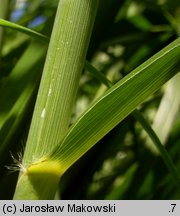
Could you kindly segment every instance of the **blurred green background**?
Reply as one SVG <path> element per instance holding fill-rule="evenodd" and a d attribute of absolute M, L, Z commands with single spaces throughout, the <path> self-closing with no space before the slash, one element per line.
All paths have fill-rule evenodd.
<path fill-rule="evenodd" d="M 62 199 L 179 199 L 180 195 L 172 178 L 162 160 L 153 150 L 153 145 L 137 121 L 130 115 L 108 134 L 66 172 L 60 182 L 56 198 L 59 199 L 59 191 Z M 88 52 L 87 58 L 93 65 L 107 76 L 112 82 L 116 82 L 158 51 L 180 35 L 180 4 L 178 0 L 101 0 Z M 0 199 L 12 199 L 18 175 L 18 163 L 13 167 L 13 156 L 20 162 L 22 158 L 37 92 L 44 63 L 48 45 L 15 30 L 0 28 Z M 162 142 L 166 147 L 176 166 L 180 172 L 180 108 L 179 89 L 180 78 L 178 73 L 170 82 L 149 98 L 139 108 L 145 117 L 153 126 Z M 35 30 L 50 37 L 57 8 L 58 0 L 0 0 L 0 17 Z M 92 101 L 104 92 L 106 88 L 88 72 L 84 70 L 82 74 L 72 117 L 72 123 Z M 12 166 L 10 171 L 4 166 Z"/>

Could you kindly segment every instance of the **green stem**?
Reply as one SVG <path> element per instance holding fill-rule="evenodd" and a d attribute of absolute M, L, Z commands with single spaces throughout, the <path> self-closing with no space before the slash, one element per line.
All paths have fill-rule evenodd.
<path fill-rule="evenodd" d="M 74 100 L 78 88 L 80 75 L 83 68 L 87 50 L 98 5 L 98 0 L 60 0 L 54 25 L 42 78 L 34 112 L 23 160 L 24 173 L 21 173 L 17 186 L 14 198 L 17 199 L 52 199 L 57 188 L 59 179 L 64 171 L 56 162 L 49 161 L 44 155 L 48 155 L 56 145 L 64 136 L 68 129 Z M 54 170 L 50 168 L 54 166 Z M 43 184 L 43 188 L 39 187 Z"/>

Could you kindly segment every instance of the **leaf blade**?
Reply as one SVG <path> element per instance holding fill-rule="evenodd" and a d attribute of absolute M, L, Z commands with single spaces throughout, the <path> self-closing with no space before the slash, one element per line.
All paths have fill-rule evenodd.
<path fill-rule="evenodd" d="M 58 160 L 64 166 L 68 168 L 79 158 L 107 133 L 129 114 L 150 95 L 154 92 L 179 71 L 179 64 L 178 66 L 179 59 L 178 55 L 180 51 L 180 38 L 179 38 L 162 50 L 148 60 L 130 73 L 130 74 L 118 82 L 99 99 L 91 105 L 89 109 L 82 115 L 70 129 L 66 136 L 56 148 L 49 156 L 50 158 Z"/>
<path fill-rule="evenodd" d="M 8 20 L 0 19 L 0 26 L 10 28 L 26 34 L 30 36 L 38 39 L 47 43 L 49 42 L 49 38 L 46 36 L 42 34 L 30 29 L 25 27 L 12 22 L 6 21 Z"/>

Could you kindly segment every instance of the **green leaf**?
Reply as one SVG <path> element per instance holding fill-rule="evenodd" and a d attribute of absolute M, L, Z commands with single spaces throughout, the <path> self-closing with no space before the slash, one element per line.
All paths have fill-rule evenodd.
<path fill-rule="evenodd" d="M 154 145 L 153 148 L 154 149 L 159 152 L 161 156 L 167 166 L 179 189 L 180 189 L 180 178 L 175 166 L 172 161 L 170 156 L 162 144 L 160 140 L 154 131 L 149 123 L 148 123 L 139 110 L 135 109 L 132 113 L 132 114 L 136 120 L 140 123 L 144 130 L 146 131 L 153 142 Z M 107 79 L 104 75 L 86 61 L 85 66 L 87 70 L 88 70 L 98 79 L 104 84 L 108 87 L 110 87 L 114 84 L 112 82 Z M 179 98 L 176 98 L 177 101 L 175 104 L 176 106 L 174 107 L 178 107 L 177 106 L 176 103 L 179 105 Z M 178 77 L 179 73 L 178 75 L 174 77 L 174 78 Z M 167 115 L 168 115 L 168 113 L 164 113 Z M 175 98 L 171 97 L 169 98 L 173 98 L 173 99 Z M 165 136 L 164 134 L 163 138 Z M 163 124 L 166 125 L 168 124 Z M 162 125 L 161 128 L 163 127 Z M 176 93 L 175 95 L 177 95 Z M 169 112 L 170 114 L 170 111 Z"/>
<path fill-rule="evenodd" d="M 161 86 L 178 72 L 180 68 L 179 62 L 180 42 L 180 38 L 179 38 L 149 59 L 112 87 L 99 99 L 92 104 L 87 111 L 82 114 L 82 115 L 70 129 L 66 136 L 49 156 L 51 159 L 58 160 L 63 169 L 67 169 L 105 135 L 129 114 L 150 95 L 161 87 Z"/>
<path fill-rule="evenodd" d="M 133 116 L 138 120 L 150 137 L 157 149 L 164 161 L 164 162 L 172 175 L 180 191 L 180 178 L 175 166 L 172 161 L 170 156 L 160 141 L 158 137 L 151 127 L 147 122 L 141 113 L 136 110 L 133 112 Z"/>
<path fill-rule="evenodd" d="M 44 58 L 47 50 L 46 44 L 33 41 L 29 46 L 15 66 L 10 75 L 4 80 L 3 84 L 0 88 L 0 103 L 4 105 L 0 107 L 0 157 L 2 162 L 4 158 L 8 154 L 6 154 L 10 144 L 10 141 L 15 140 L 15 135 L 21 133 L 21 129 L 18 133 L 19 127 L 20 129 L 25 117 L 30 110 L 32 98 L 37 89 L 41 75 L 42 67 L 44 62 Z M 39 52 L 36 52 L 38 48 Z"/>
<path fill-rule="evenodd" d="M 0 26 L 10 28 L 21 32 L 26 34 L 30 36 L 38 39 L 42 41 L 49 42 L 49 38 L 46 36 L 42 34 L 30 29 L 14 23 L 8 21 L 3 19 L 0 19 Z"/>
<path fill-rule="evenodd" d="M 172 128 L 173 124 L 175 119 L 177 119 L 177 115 L 179 110 L 180 104 L 180 98 L 179 94 L 180 90 L 180 74 L 177 74 L 168 84 L 167 88 L 164 94 L 162 99 L 155 117 L 153 123 L 153 128 L 156 132 L 158 134 L 159 138 L 163 144 L 165 144 Z"/>
<path fill-rule="evenodd" d="M 92 76 L 93 75 L 105 85 L 105 86 L 110 87 L 114 84 L 104 76 L 105 75 L 100 72 L 87 61 L 85 61 L 85 69 L 91 72 Z"/>
<path fill-rule="evenodd" d="M 0 18 L 6 18 L 8 13 L 9 5 L 9 1 L 0 0 L 0 6 L 1 4 L 0 11 Z M 0 28 L 0 57 L 1 55 L 1 51 L 3 43 L 4 37 L 4 29 Z"/>

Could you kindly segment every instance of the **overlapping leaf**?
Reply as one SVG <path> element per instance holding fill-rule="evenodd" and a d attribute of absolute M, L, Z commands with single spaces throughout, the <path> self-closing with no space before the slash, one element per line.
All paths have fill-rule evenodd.
<path fill-rule="evenodd" d="M 134 70 L 127 76 L 121 80 L 108 90 L 102 97 L 92 104 L 88 110 L 84 113 L 70 129 L 66 136 L 59 144 L 50 156 L 52 158 L 59 160 L 62 166 L 67 168 L 71 165 L 94 145 L 106 134 L 121 121 L 149 96 L 159 88 L 179 71 L 180 67 L 179 63 L 180 43 L 180 38 L 179 38 L 163 49 L 144 63 Z"/>

